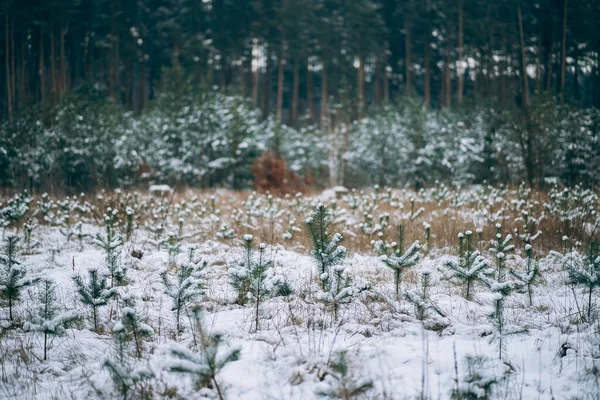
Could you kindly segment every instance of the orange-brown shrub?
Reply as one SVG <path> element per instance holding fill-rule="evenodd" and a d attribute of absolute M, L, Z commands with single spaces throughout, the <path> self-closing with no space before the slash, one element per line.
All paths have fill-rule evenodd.
<path fill-rule="evenodd" d="M 269 191 L 272 193 L 289 193 L 303 191 L 303 186 L 296 174 L 288 170 L 285 161 L 281 156 L 271 152 L 266 152 L 254 160 L 251 169 L 254 179 L 254 186 L 256 190 L 264 192 Z"/>

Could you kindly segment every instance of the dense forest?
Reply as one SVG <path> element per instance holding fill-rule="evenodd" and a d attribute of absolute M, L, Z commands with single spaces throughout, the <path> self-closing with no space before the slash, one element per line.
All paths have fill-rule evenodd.
<path fill-rule="evenodd" d="M 157 182 L 244 187 L 252 182 L 248 168 L 264 151 L 283 157 L 298 179 L 307 184 L 422 184 L 439 180 L 517 182 L 524 180 L 533 185 L 553 176 L 572 182 L 598 183 L 593 171 L 600 166 L 599 138 L 600 74 L 600 3 L 594 0 L 498 1 L 472 0 L 60 0 L 29 1 L 3 0 L 0 76 L 0 185 L 41 188 L 49 178 L 60 178 L 60 186 L 83 188 L 129 184 L 143 178 Z"/>

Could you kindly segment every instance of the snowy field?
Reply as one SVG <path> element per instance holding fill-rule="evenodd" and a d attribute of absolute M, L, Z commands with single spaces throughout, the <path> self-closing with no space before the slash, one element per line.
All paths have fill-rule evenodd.
<path fill-rule="evenodd" d="M 246 399 L 598 399 L 600 394 L 600 255 L 593 239 L 598 237 L 598 195 L 580 188 L 535 193 L 521 187 L 509 190 L 479 187 L 461 191 L 441 186 L 419 192 L 376 189 L 363 192 L 328 191 L 314 196 L 290 196 L 279 199 L 259 194 L 224 192 L 172 194 L 167 186 L 145 194 L 121 192 L 66 198 L 34 197 L 23 194 L 2 201 L 0 220 L 5 225 L 0 281 L 0 399 L 186 399 L 209 398 Z M 19 238 L 15 252 L 7 248 L 15 234 Z"/>

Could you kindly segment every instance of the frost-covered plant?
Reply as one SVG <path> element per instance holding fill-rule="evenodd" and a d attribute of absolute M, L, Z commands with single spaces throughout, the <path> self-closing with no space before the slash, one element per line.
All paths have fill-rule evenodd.
<path fill-rule="evenodd" d="M 154 333 L 153 329 L 143 322 L 137 311 L 131 307 L 124 307 L 122 315 L 122 319 L 113 326 L 113 337 L 115 345 L 115 358 L 107 357 L 103 363 L 103 367 L 109 370 L 115 389 L 121 396 L 125 400 L 141 398 L 147 398 L 143 394 L 143 383 L 154 376 L 152 371 L 144 367 L 135 367 L 129 355 L 130 348 L 133 347 L 136 357 L 141 358 L 143 350 L 143 341 L 151 337 Z"/>
<path fill-rule="evenodd" d="M 98 332 L 99 328 L 99 308 L 108 304 L 108 301 L 114 297 L 117 289 L 108 287 L 106 276 L 100 274 L 97 269 L 90 269 L 88 272 L 89 279 L 87 282 L 79 275 L 72 276 L 72 278 L 76 286 L 76 290 L 79 296 L 80 301 L 85 305 L 91 308 L 92 312 L 92 317 L 95 331 Z"/>
<path fill-rule="evenodd" d="M 126 240 L 130 240 L 136 227 L 134 223 L 134 215 L 135 213 L 133 208 L 129 207 L 127 207 L 125 211 L 126 217 L 127 219 L 125 232 L 126 234 Z"/>
<path fill-rule="evenodd" d="M 515 248 L 511 243 L 513 238 L 511 234 L 507 234 L 503 240 L 502 236 L 500 223 L 495 225 L 496 231 L 495 238 L 493 242 L 493 247 L 488 250 L 495 254 L 502 253 L 506 254 L 514 252 Z"/>
<path fill-rule="evenodd" d="M 218 382 L 217 377 L 221 370 L 228 364 L 239 359 L 241 351 L 238 347 L 230 348 L 225 348 L 224 335 L 220 333 L 207 331 L 201 307 L 196 306 L 192 311 L 195 327 L 194 335 L 197 337 L 195 342 L 199 344 L 200 348 L 198 352 L 194 352 L 189 349 L 177 344 L 173 344 L 169 350 L 171 358 L 166 363 L 168 370 L 174 372 L 192 375 L 195 379 L 196 388 L 208 388 L 215 389 L 220 400 L 224 400 L 224 393 Z"/>
<path fill-rule="evenodd" d="M 29 206 L 32 201 L 32 198 L 26 190 L 24 192 L 17 194 L 13 197 L 7 201 L 7 203 L 4 207 L 0 208 L 0 217 L 7 221 L 8 225 L 14 225 L 18 231 L 20 227 L 20 223 L 25 217 L 29 211 Z"/>
<path fill-rule="evenodd" d="M 168 261 L 168 265 L 171 266 L 175 264 L 177 255 L 181 253 L 181 237 L 177 234 L 171 231 L 167 232 L 167 239 Z"/>
<path fill-rule="evenodd" d="M 490 315 L 490 319 L 495 329 L 495 337 L 498 341 L 499 359 L 504 359 L 505 355 L 504 336 L 509 333 L 505 328 L 506 323 L 504 315 L 504 300 L 519 286 L 515 281 L 506 281 L 505 262 L 506 255 L 502 252 L 496 253 L 497 265 L 497 269 L 494 277 L 489 277 L 482 273 L 479 274 L 479 278 L 488 288 L 493 295 L 493 302 L 494 306 L 493 311 Z"/>
<path fill-rule="evenodd" d="M 427 254 L 430 252 L 431 248 L 431 226 L 428 222 L 423 222 L 423 226 L 425 233 L 425 253 Z"/>
<path fill-rule="evenodd" d="M 232 285 L 237 292 L 238 303 L 243 304 L 247 301 L 255 303 L 255 329 L 259 331 L 259 310 L 261 301 L 272 295 L 284 282 L 283 277 L 275 273 L 273 269 L 273 262 L 265 254 L 266 245 L 261 242 L 257 255 L 253 249 L 253 239 L 252 235 L 247 234 L 243 236 L 244 244 L 244 257 L 237 262 L 230 263 L 229 272 L 230 281 Z"/>
<path fill-rule="evenodd" d="M 312 243 L 312 249 L 310 254 L 316 263 L 322 288 L 326 289 L 330 275 L 330 269 L 340 264 L 347 254 L 346 248 L 340 244 L 343 240 L 342 234 L 336 233 L 331 237 L 329 230 L 331 223 L 331 218 L 327 208 L 324 204 L 319 203 L 316 208 L 311 217 L 308 217 L 305 222 L 307 227 L 308 233 Z"/>
<path fill-rule="evenodd" d="M 157 215 L 153 214 L 152 220 L 153 219 L 152 223 L 148 222 L 144 224 L 145 229 L 153 236 L 149 240 L 150 243 L 157 248 L 159 252 L 164 243 L 165 244 L 167 239 L 164 238 L 163 235 L 165 228 L 163 219 Z"/>
<path fill-rule="evenodd" d="M 216 237 L 219 239 L 231 239 L 235 238 L 236 234 L 234 229 L 228 227 L 227 224 L 222 224 L 220 228 L 219 232 L 216 233 Z"/>
<path fill-rule="evenodd" d="M 532 306 L 533 305 L 532 294 L 532 288 L 536 281 L 539 275 L 539 271 L 538 264 L 533 255 L 533 250 L 532 246 L 528 244 L 525 247 L 526 258 L 523 264 L 524 267 L 523 272 L 518 272 L 514 270 L 510 269 L 510 274 L 519 282 L 520 286 L 526 287 L 528 295 L 529 301 L 529 305 Z"/>
<path fill-rule="evenodd" d="M 296 224 L 296 221 L 294 219 L 290 219 L 288 229 L 284 232 L 282 236 L 284 240 L 292 240 L 297 232 L 301 232 L 301 228 L 300 228 L 294 224 Z"/>
<path fill-rule="evenodd" d="M 137 358 L 141 358 L 144 350 L 144 341 L 148 339 L 154 334 L 154 330 L 150 326 L 143 322 L 143 320 L 135 308 L 131 307 L 125 307 L 122 311 L 121 320 L 114 325 L 112 330 L 118 345 L 121 353 L 125 352 L 127 347 L 132 346 Z"/>
<path fill-rule="evenodd" d="M 420 284 L 421 283 L 420 291 L 416 292 L 409 290 L 404 291 L 403 294 L 404 298 L 415 307 L 415 313 L 418 320 L 424 320 L 428 317 L 430 309 L 434 311 L 441 317 L 446 317 L 446 314 L 435 304 L 431 300 L 429 294 L 429 289 L 431 285 L 431 271 L 426 271 L 421 274 Z"/>
<path fill-rule="evenodd" d="M 459 244 L 459 252 L 458 259 L 447 259 L 443 264 L 449 271 L 452 276 L 465 283 L 465 290 L 464 295 L 467 300 L 470 300 L 472 296 L 472 287 L 479 276 L 489 265 L 488 261 L 480 254 L 478 250 L 473 249 L 472 238 L 472 231 L 465 231 L 467 232 L 458 234 Z"/>
<path fill-rule="evenodd" d="M 189 262 L 176 267 L 174 279 L 170 276 L 168 269 L 163 270 L 160 274 L 162 280 L 165 287 L 165 292 L 171 299 L 173 303 L 171 310 L 175 312 L 177 333 L 181 332 L 181 327 L 180 323 L 181 317 L 181 313 L 186 311 L 188 306 L 195 301 L 202 295 L 204 287 L 206 271 L 205 270 L 207 263 L 203 261 L 194 262 L 191 256 Z"/>
<path fill-rule="evenodd" d="M 49 337 L 64 335 L 66 327 L 80 317 L 74 310 L 61 312 L 59 307 L 56 303 L 56 285 L 54 281 L 50 279 L 43 279 L 40 286 L 38 295 L 39 303 L 35 305 L 34 310 L 31 310 L 28 320 L 23 324 L 23 330 L 27 332 L 37 332 L 43 335 L 43 346 L 44 352 L 43 359 L 47 361 L 48 341 Z"/>
<path fill-rule="evenodd" d="M 83 251 L 83 242 L 86 238 L 91 237 L 91 235 L 87 233 L 83 232 L 83 224 L 80 220 L 78 223 L 76 223 L 71 235 L 76 237 L 79 243 L 79 251 Z"/>
<path fill-rule="evenodd" d="M 122 284 L 125 279 L 125 271 L 119 259 L 119 251 L 123 243 L 120 234 L 113 232 L 113 221 L 112 216 L 105 214 L 104 218 L 106 231 L 106 235 L 97 234 L 93 241 L 95 245 L 104 250 L 105 254 L 105 264 L 110 274 L 111 282 L 111 287 Z"/>
<path fill-rule="evenodd" d="M 351 275 L 346 272 L 344 264 L 338 264 L 330 268 L 329 273 L 329 278 L 324 289 L 316 295 L 317 300 L 323 303 L 332 310 L 335 322 L 339 316 L 339 312 L 342 305 L 351 303 L 355 299 L 357 295 L 369 289 L 369 285 L 365 282 L 355 280 Z"/>
<path fill-rule="evenodd" d="M 569 262 L 566 264 L 568 273 L 571 283 L 580 285 L 586 287 L 588 290 L 588 313 L 587 311 L 588 322 L 591 318 L 592 308 L 592 295 L 595 288 L 600 288 L 600 242 L 593 240 L 587 247 L 586 252 L 581 263 L 573 262 Z"/>
<path fill-rule="evenodd" d="M 417 264 L 420 260 L 422 256 L 421 252 L 421 248 L 418 241 L 415 241 L 405 252 L 404 248 L 405 234 L 405 229 L 403 224 L 398 224 L 396 231 L 396 242 L 392 242 L 390 246 L 385 246 L 383 251 L 387 254 L 381 255 L 380 259 L 382 263 L 394 271 L 395 291 L 396 299 L 400 299 L 400 286 L 402 278 L 402 274 L 409 268 Z"/>
<path fill-rule="evenodd" d="M 504 380 L 504 376 L 497 376 L 494 371 L 493 360 L 487 357 L 478 355 L 467 355 L 463 360 L 464 368 L 463 372 L 459 377 L 457 370 L 456 385 L 452 390 L 450 394 L 453 400 L 491 400 L 494 387 Z"/>
<path fill-rule="evenodd" d="M 366 396 L 369 391 L 373 388 L 373 382 L 369 379 L 361 377 L 359 374 L 352 370 L 348 357 L 348 350 L 341 350 L 334 353 L 328 365 L 328 373 L 325 377 L 325 380 L 317 386 L 316 393 L 318 396 L 330 399 L 337 399 L 346 400 L 362 398 Z"/>
<path fill-rule="evenodd" d="M 19 244 L 20 238 L 15 235 L 8 235 L 5 239 L 2 254 L 0 254 L 0 262 L 4 267 L 0 272 L 0 297 L 7 301 L 9 316 L 9 320 L 13 322 L 13 308 L 15 304 L 20 298 L 22 289 L 33 284 L 40 279 L 28 277 L 25 268 L 18 259 Z"/>
<path fill-rule="evenodd" d="M 27 219 L 23 225 L 24 245 L 24 254 L 32 254 L 35 248 L 39 245 L 39 241 L 33 239 L 33 232 L 37 229 L 38 225 L 33 215 Z"/>

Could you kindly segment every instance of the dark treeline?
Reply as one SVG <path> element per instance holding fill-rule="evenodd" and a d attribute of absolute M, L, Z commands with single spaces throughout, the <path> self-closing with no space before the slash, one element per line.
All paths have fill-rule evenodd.
<path fill-rule="evenodd" d="M 600 2 L 593 0 L 551 0 L 535 1 L 493 0 L 58 0 L 2 0 L 1 13 L 0 120 L 9 120 L 25 107 L 39 102 L 55 103 L 77 86 L 88 85 L 104 88 L 112 101 L 138 113 L 154 98 L 164 68 L 178 65 L 197 82 L 251 98 L 253 105 L 291 126 L 308 110 L 314 121 L 327 121 L 328 104 L 343 103 L 347 119 L 360 119 L 368 107 L 385 103 L 404 94 L 421 96 L 427 107 L 442 108 L 465 102 L 491 101 L 504 107 L 525 108 L 542 95 L 583 107 L 600 106 Z"/>

